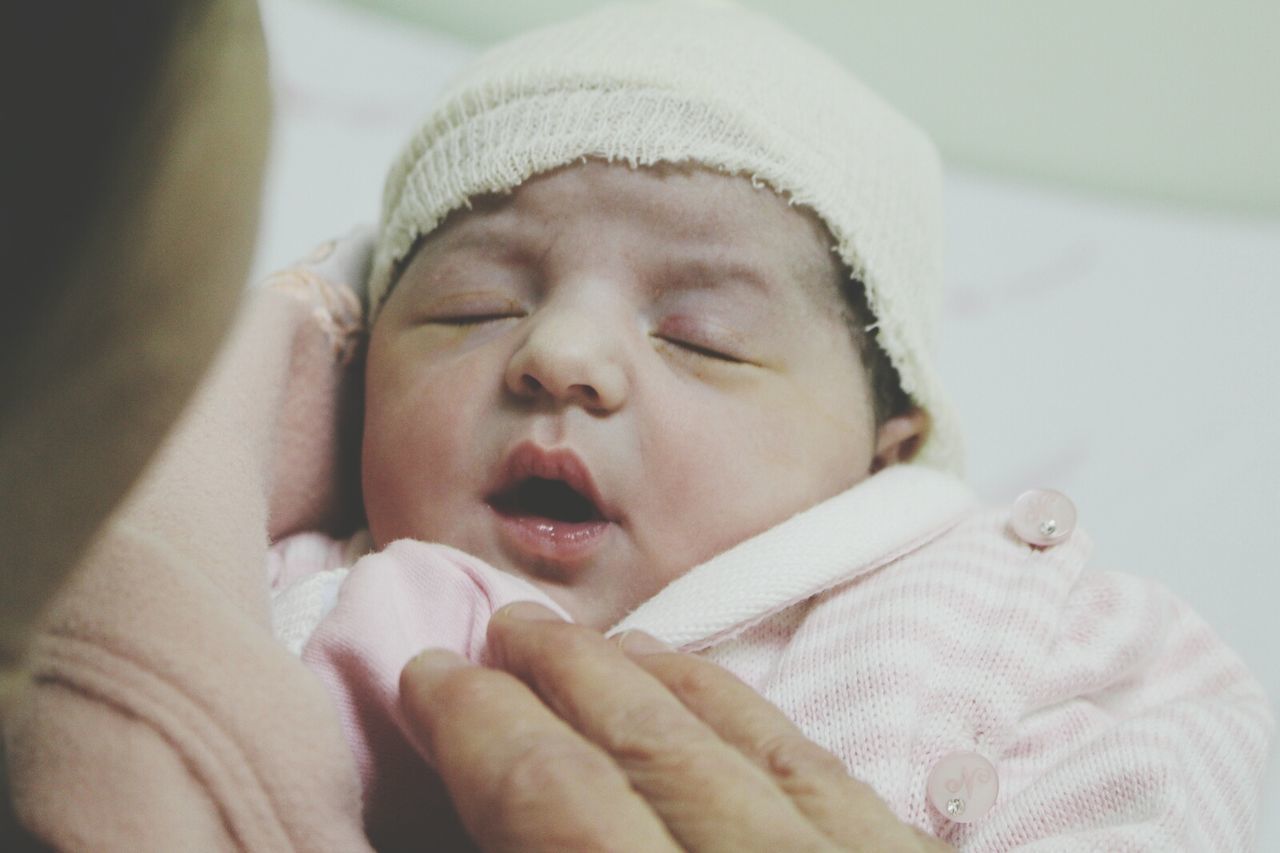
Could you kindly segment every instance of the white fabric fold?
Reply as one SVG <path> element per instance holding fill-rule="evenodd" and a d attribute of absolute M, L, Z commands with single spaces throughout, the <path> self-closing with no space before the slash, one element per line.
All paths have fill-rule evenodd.
<path fill-rule="evenodd" d="M 681 576 L 618 623 L 610 633 L 639 628 L 687 652 L 705 648 L 794 603 L 863 574 L 944 532 L 978 506 L 972 490 L 957 477 L 918 464 L 889 467 L 847 490 L 734 547 Z"/>

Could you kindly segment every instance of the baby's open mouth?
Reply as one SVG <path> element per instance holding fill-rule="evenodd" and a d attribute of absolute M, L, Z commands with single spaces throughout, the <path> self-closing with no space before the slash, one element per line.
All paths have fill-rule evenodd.
<path fill-rule="evenodd" d="M 577 491 L 565 481 L 538 477 L 528 477 L 490 498 L 489 503 L 500 513 L 511 516 L 538 517 L 569 523 L 582 523 L 606 520 L 595 503 L 587 496 Z"/>
<path fill-rule="evenodd" d="M 569 448 L 544 449 L 527 440 L 513 449 L 499 470 L 486 501 L 496 514 L 503 540 L 520 561 L 528 561 L 540 577 L 564 583 L 577 571 L 588 564 L 610 538 L 620 517 L 599 494 L 586 464 Z"/>

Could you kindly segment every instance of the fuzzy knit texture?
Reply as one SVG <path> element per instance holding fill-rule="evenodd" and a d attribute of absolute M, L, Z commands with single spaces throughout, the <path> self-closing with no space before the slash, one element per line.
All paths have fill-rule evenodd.
<path fill-rule="evenodd" d="M 342 283 L 365 273 L 368 254 L 357 241 L 328 245 L 249 300 L 220 356 L 143 477 L 100 534 L 91 551 L 45 613 L 27 661 L 33 684 L 7 710 L 2 721 L 13 825 L 0 815 L 0 850 L 30 849 L 30 840 L 59 851 L 302 851 L 358 853 L 371 849 L 361 826 L 360 783 L 337 716 L 322 686 L 272 634 L 265 565 L 269 542 L 344 518 L 339 459 L 343 454 L 342 389 L 351 385 L 346 311 L 355 296 Z"/>
<path fill-rule="evenodd" d="M 1260 684 L 1199 616 L 1157 582 L 1087 567 L 1090 543 L 1083 530 L 1051 549 L 1030 547 L 1010 530 L 1008 509 L 981 509 L 961 482 L 918 465 L 887 470 L 696 568 L 628 616 L 616 629 L 639 628 L 723 665 L 781 708 L 806 734 L 841 758 L 853 775 L 871 785 L 898 817 L 964 850 L 1250 850 L 1263 773 L 1274 734 L 1275 718 Z M 513 600 L 534 600 L 557 609 L 538 589 L 445 546 L 402 540 L 357 561 L 346 576 L 329 575 L 337 606 L 321 615 L 302 656 L 330 689 L 362 774 L 367 828 L 381 838 L 419 838 L 427 827 L 404 821 L 408 804 L 428 802 L 432 791 L 425 758 L 417 755 L 398 712 L 397 676 L 422 646 L 446 647 L 482 662 L 485 624 L 496 609 Z M 971 824 L 955 822 L 929 804 L 925 787 L 933 766 L 953 752 L 976 752 L 994 764 L 1000 791 L 993 810 Z M 342 547 L 335 541 L 306 533 L 277 547 L 278 571 L 297 580 L 334 569 Z"/>
<path fill-rule="evenodd" d="M 875 334 L 900 374 L 902 387 L 932 418 L 932 428 L 917 458 L 923 463 L 958 473 L 963 464 L 962 435 L 934 368 L 941 300 L 942 211 L 940 161 L 928 137 L 831 58 L 762 15 L 725 2 L 688 2 L 622 3 L 515 38 L 481 55 L 454 81 L 395 162 L 386 180 L 381 227 L 367 294 L 372 318 L 386 298 L 397 268 L 418 241 L 477 195 L 510 191 L 530 177 L 590 157 L 639 165 L 690 161 L 728 174 L 749 176 L 756 185 L 814 211 L 829 228 L 839 257 L 864 285 L 877 325 Z"/>

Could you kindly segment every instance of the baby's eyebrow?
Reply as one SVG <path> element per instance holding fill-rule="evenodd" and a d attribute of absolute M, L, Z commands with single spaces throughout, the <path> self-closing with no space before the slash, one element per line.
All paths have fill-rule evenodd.
<path fill-rule="evenodd" d="M 760 296 L 775 297 L 787 279 L 775 265 L 768 263 L 768 255 L 760 258 L 737 246 L 698 243 L 690 241 L 682 245 L 675 244 L 659 257 L 644 265 L 649 268 L 643 277 L 657 292 L 705 290 L 733 287 L 746 290 Z M 450 234 L 447 252 L 479 255 L 498 263 L 514 265 L 540 262 L 555 241 L 555 232 L 548 233 L 544 223 L 533 225 L 521 223 L 513 217 L 488 214 L 473 219 Z"/>
<path fill-rule="evenodd" d="M 727 285 L 743 286 L 762 295 L 773 296 L 777 291 L 776 275 L 767 266 L 739 257 L 725 257 L 721 251 L 711 252 L 675 252 L 667 256 L 661 266 L 663 274 L 661 284 L 664 290 L 669 288 L 682 290 L 705 289 Z"/>
<path fill-rule="evenodd" d="M 471 219 L 453 230 L 448 239 L 448 251 L 477 250 L 491 251 L 498 247 L 505 249 L 516 248 L 523 248 L 536 241 L 537 235 L 529 228 L 522 228 L 519 223 L 503 217 L 483 215 Z"/>

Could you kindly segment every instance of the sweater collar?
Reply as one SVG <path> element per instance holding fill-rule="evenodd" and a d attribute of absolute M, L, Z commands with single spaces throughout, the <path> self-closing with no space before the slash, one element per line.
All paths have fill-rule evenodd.
<path fill-rule="evenodd" d="M 620 621 L 610 633 L 639 628 L 687 652 L 710 647 L 781 610 L 836 585 L 854 579 L 941 535 L 977 504 L 971 489 L 956 477 L 921 465 L 898 465 L 887 468 L 847 490 L 714 557 L 681 576 Z"/>

